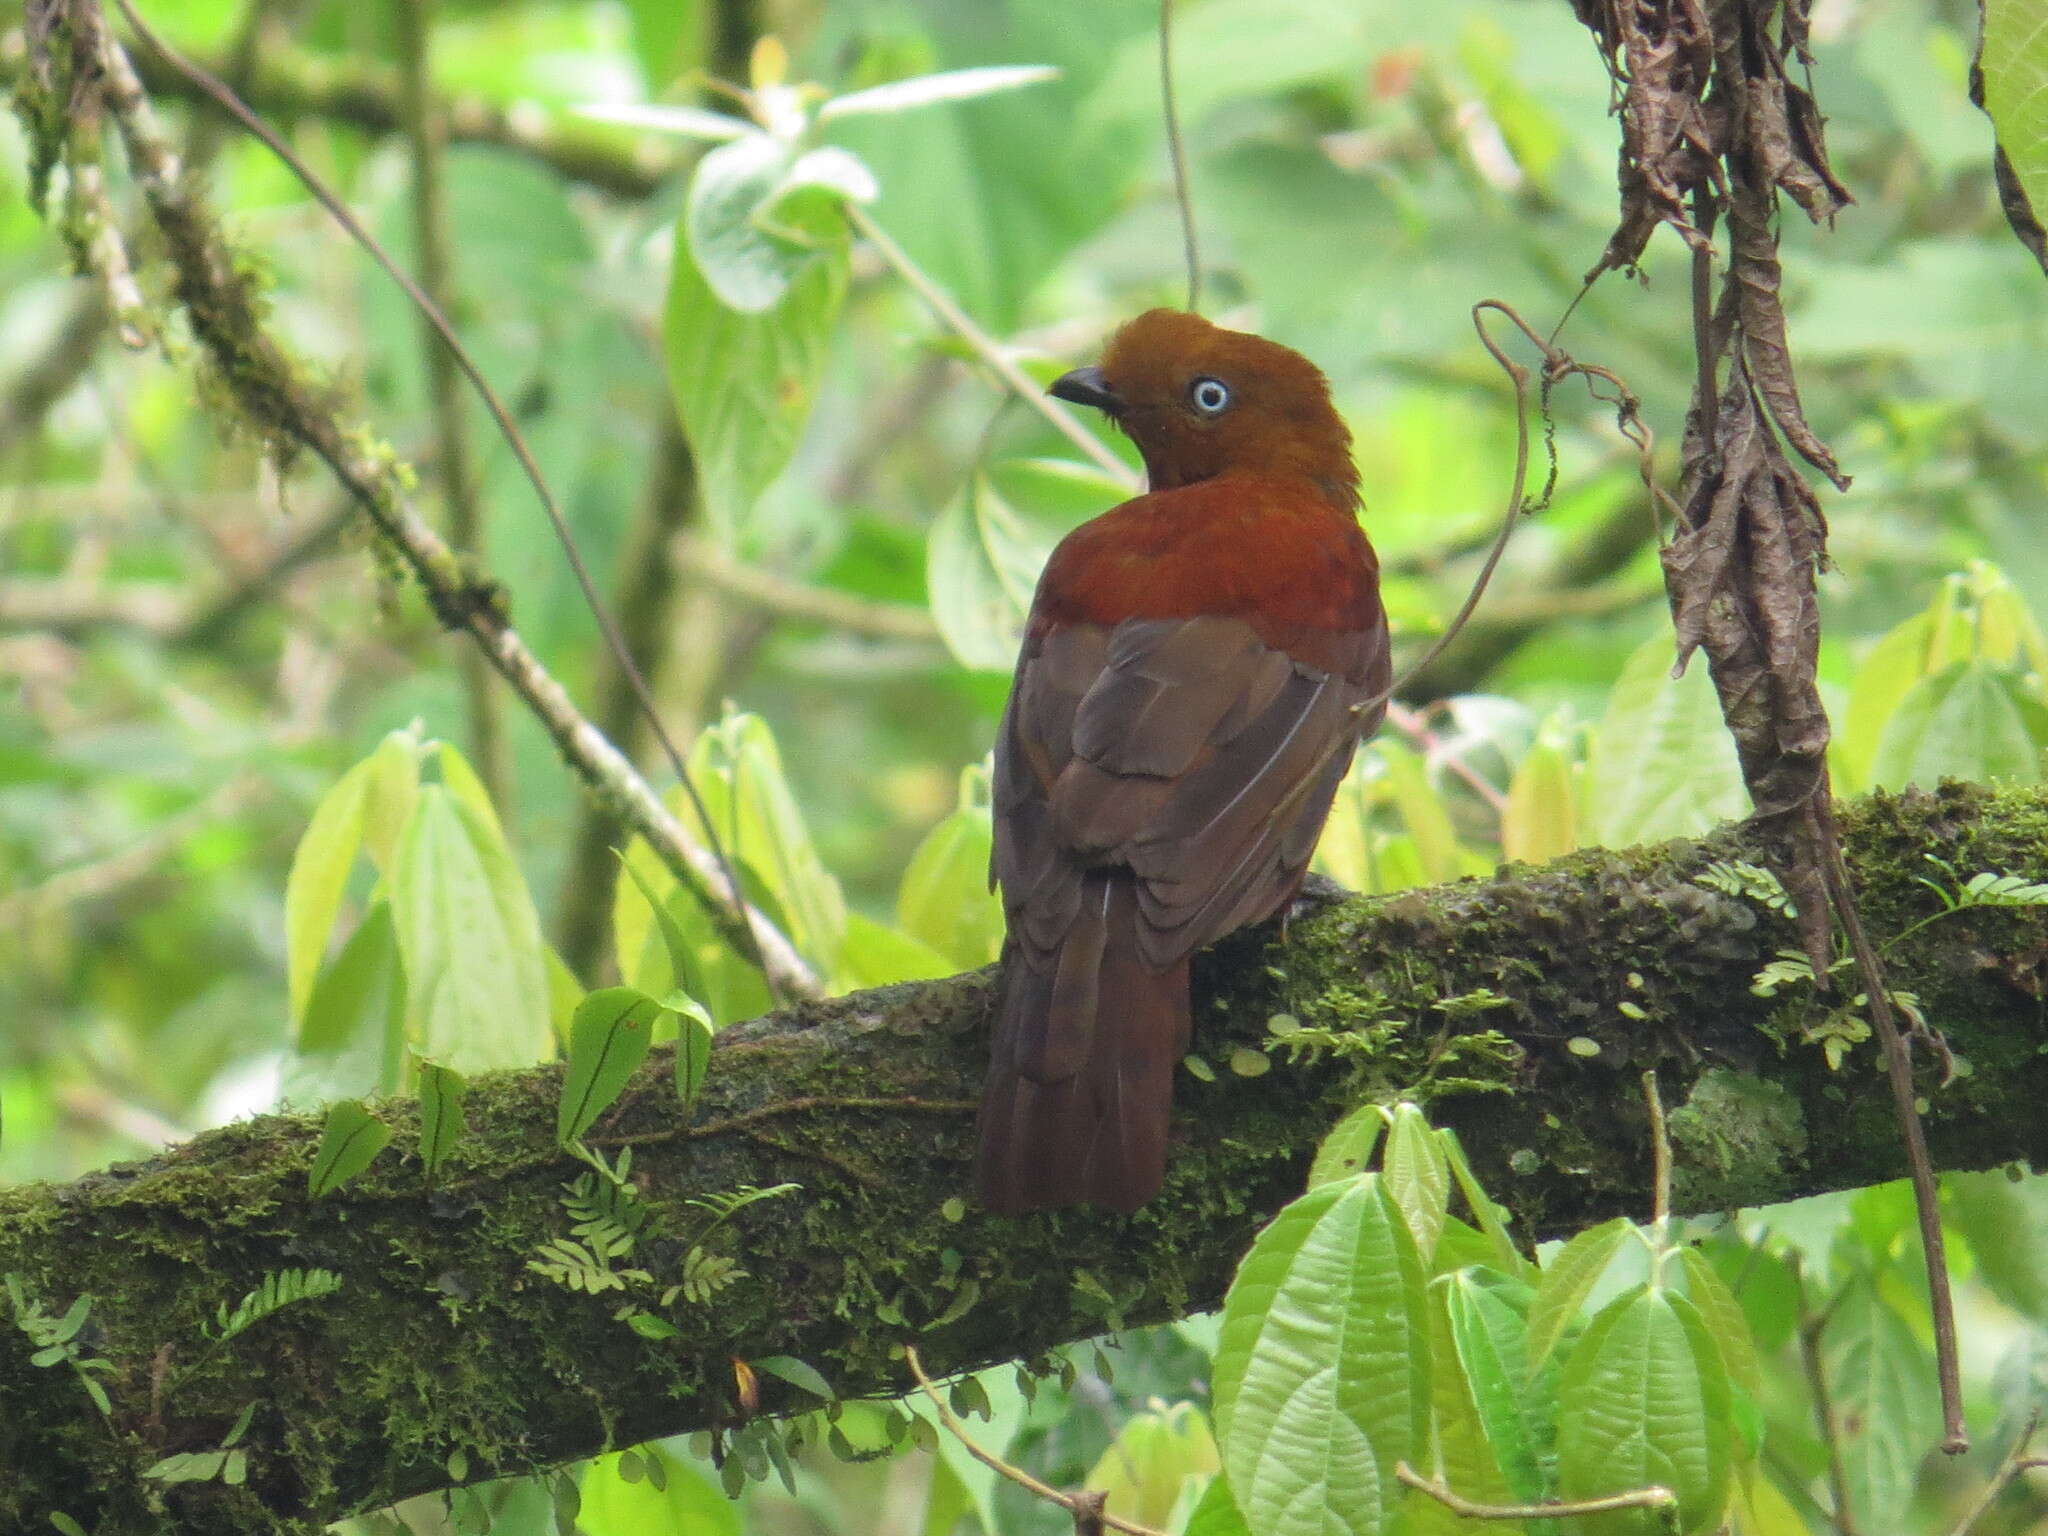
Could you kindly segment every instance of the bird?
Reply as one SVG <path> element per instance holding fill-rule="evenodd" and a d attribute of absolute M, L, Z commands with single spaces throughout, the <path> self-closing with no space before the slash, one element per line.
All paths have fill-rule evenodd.
<path fill-rule="evenodd" d="M 1073 529 L 1052 551 L 1037 583 L 993 755 L 991 884 L 1000 888 L 1006 931 L 992 1048 L 978 1120 L 975 1184 L 980 1205 L 999 1216 L 1089 1203 L 1129 1215 L 1163 1188 L 1175 1069 L 1191 1044 L 1190 955 L 1227 934 L 1270 917 L 1292 901 L 1358 743 L 1380 724 L 1389 687 L 1390 648 L 1377 559 L 1363 530 L 1350 435 L 1318 367 L 1287 346 L 1177 310 L 1152 308 L 1121 325 L 1096 364 L 1063 374 L 1048 392 L 1102 413 L 1132 441 L 1145 466 L 1146 491 Z"/>

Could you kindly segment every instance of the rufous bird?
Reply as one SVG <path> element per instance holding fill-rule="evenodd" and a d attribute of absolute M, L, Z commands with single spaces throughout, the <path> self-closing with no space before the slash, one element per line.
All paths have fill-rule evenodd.
<path fill-rule="evenodd" d="M 1037 586 L 994 758 L 992 881 L 1000 884 L 1007 926 L 1000 1009 L 980 1114 L 977 1183 L 981 1204 L 1001 1214 L 1090 1202 L 1128 1213 L 1156 1195 L 1164 1179 L 1174 1071 L 1191 1044 L 1190 956 L 1198 949 L 1282 909 L 1294 896 L 1356 747 L 1383 717 L 1391 660 L 1376 558 L 1358 523 L 1359 495 L 1349 436 L 1319 369 L 1288 347 L 1161 308 L 1125 323 L 1095 366 L 1061 376 L 1051 394 L 1104 412 L 1137 446 L 1149 490 L 1075 529 L 1054 549 Z"/>

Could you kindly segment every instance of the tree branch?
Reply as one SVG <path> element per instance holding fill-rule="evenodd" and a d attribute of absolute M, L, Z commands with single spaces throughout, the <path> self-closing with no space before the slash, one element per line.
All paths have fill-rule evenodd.
<path fill-rule="evenodd" d="M 138 1473 L 162 1454 L 212 1447 L 252 1399 L 248 1483 L 160 1486 L 178 1529 L 223 1534 L 294 1530 L 445 1485 L 453 1451 L 481 1478 L 736 1418 L 731 1360 L 790 1353 L 812 1363 L 847 1396 L 906 1390 L 893 1342 L 911 1333 L 936 1374 L 1041 1353 L 1062 1341 L 1215 1305 L 1254 1229 L 1298 1190 L 1317 1138 L 1360 1095 L 1414 1093 L 1457 1133 L 1526 1238 L 1651 1208 L 1651 1163 L 1639 1072 L 1654 1067 L 1669 1104 L 1677 1211 L 1722 1210 L 1896 1178 L 1904 1165 L 1874 1047 L 1857 1048 L 1837 1072 L 1810 1042 L 1785 997 L 1756 999 L 1750 977 L 1795 935 L 1784 918 L 1691 883 L 1709 860 L 1763 857 L 1751 833 L 1732 827 L 1703 843 L 1581 855 L 1485 881 L 1346 902 L 1232 939 L 1197 965 L 1197 1048 L 1214 1061 L 1259 1044 L 1274 1013 L 1352 1039 L 1355 1055 L 1209 1083 L 1183 1078 L 1167 1191 L 1132 1219 L 1091 1210 L 1004 1221 L 962 1208 L 990 979 L 984 972 L 801 1005 L 722 1033 L 694 1123 L 679 1111 L 660 1051 L 590 1138 L 601 1150 L 634 1147 L 634 1181 L 651 1212 L 633 1257 L 654 1279 L 623 1294 L 653 1309 L 703 1222 L 686 1197 L 794 1179 L 802 1191 L 743 1211 L 715 1245 L 747 1272 L 709 1304 L 669 1308 L 676 1337 L 653 1343 L 615 1319 L 619 1297 L 575 1293 L 526 1268 L 540 1243 L 569 1233 L 560 1187 L 582 1169 L 553 1143 L 559 1068 L 487 1076 L 470 1087 L 467 1133 L 430 1189 L 415 1158 L 417 1110 L 406 1100 L 376 1107 L 398 1138 L 369 1173 L 323 1201 L 305 1195 L 319 1120 L 273 1116 L 207 1133 L 163 1157 L 55 1187 L 0 1191 L 0 1268 L 55 1311 L 92 1294 L 87 1343 L 114 1406 L 109 1424 L 62 1368 L 34 1368 L 25 1337 L 0 1337 L 0 1529 L 39 1529 L 55 1509 L 104 1532 L 141 1528 L 152 1488 Z M 2048 1158 L 2041 998 L 2048 985 L 2048 908 L 1984 908 L 1944 916 L 1891 945 L 1895 984 L 1913 989 L 1975 1071 L 1944 1088 L 1923 1073 L 1930 1146 L 1949 1169 Z M 1933 854 L 1960 871 L 2037 869 L 2048 826 L 2048 790 L 1953 787 L 1844 806 L 1843 821 L 1873 941 L 1883 945 L 1941 907 L 1920 880 Z M 278 1270 L 314 1264 L 344 1277 L 341 1293 L 284 1311 L 198 1362 L 201 1322 Z M 812 1406 L 799 1392 L 763 1378 L 768 1413 Z M 1508 1001 L 1481 1011 L 1440 1006 L 1483 988 Z M 175 1392 L 153 1395 L 151 1382 L 183 1366 Z"/>

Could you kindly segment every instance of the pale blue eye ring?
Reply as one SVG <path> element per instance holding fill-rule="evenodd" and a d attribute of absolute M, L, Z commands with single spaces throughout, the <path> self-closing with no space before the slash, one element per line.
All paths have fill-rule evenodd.
<path fill-rule="evenodd" d="M 1218 416 L 1231 405 L 1233 396 L 1230 389 L 1222 380 L 1205 376 L 1193 379 L 1188 389 L 1188 397 L 1192 406 L 1199 414 L 1210 417 Z"/>

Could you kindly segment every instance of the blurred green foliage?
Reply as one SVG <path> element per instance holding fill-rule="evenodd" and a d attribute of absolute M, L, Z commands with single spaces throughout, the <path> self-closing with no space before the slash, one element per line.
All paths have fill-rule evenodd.
<path fill-rule="evenodd" d="M 1118 319 L 1180 296 L 1182 255 L 1165 173 L 1150 0 L 443 1 L 433 18 L 433 80 L 459 109 L 444 166 L 458 328 L 531 442 L 603 584 L 653 625 L 659 696 L 751 892 L 836 988 L 983 965 L 999 948 L 982 762 L 1035 568 L 1060 533 L 1117 498 L 1115 482 L 1014 400 L 845 215 L 849 199 L 1034 378 L 1089 358 Z M 459 1072 L 532 1060 L 571 1040 L 584 991 L 618 980 L 658 1008 L 655 1037 L 759 1013 L 767 993 L 642 846 L 622 849 L 634 879 L 566 879 L 585 810 L 541 731 L 515 714 L 510 790 L 494 805 L 462 757 L 463 685 L 444 638 L 343 517 L 314 467 L 278 463 L 242 432 L 177 328 L 158 352 L 119 350 L 25 198 L 26 144 L 0 129 L 0 1009 L 0 1178 L 65 1177 L 241 1112 L 430 1084 L 459 1104 Z M 1499 296 L 1545 327 L 1571 303 L 1615 216 L 1608 82 L 1570 8 L 1553 0 L 1185 0 L 1175 45 L 1212 316 L 1304 349 L 1328 372 L 1353 431 L 1399 642 L 1413 656 L 1456 610 L 1505 495 L 1515 436 L 1504 383 L 1471 337 L 1469 305 Z M 1966 98 L 1976 10 L 1955 0 L 1849 0 L 1816 8 L 1813 70 L 1839 172 L 1860 200 L 1830 231 L 1785 221 L 1788 314 L 1808 415 L 1857 480 L 1829 504 L 1836 569 L 1822 581 L 1836 786 L 1846 793 L 1953 777 L 2039 779 L 2048 738 L 2048 566 L 2037 529 L 2048 478 L 2048 303 L 1992 192 L 1992 127 Z M 1743 810 L 1739 775 L 1700 668 L 1671 679 L 1651 511 L 1606 406 L 1563 390 L 1536 445 L 1545 507 L 1523 525 L 1445 687 L 1423 674 L 1345 784 L 1320 859 L 1346 885 L 1384 891 L 1570 850 L 1692 833 Z M 1966 1465 L 1922 1464 L 1932 1433 L 1909 1205 L 1890 1188 L 1741 1216 L 1703 1234 L 1764 1360 L 1744 1398 L 1764 1440 L 1732 1492 L 1736 1529 L 1759 1536 L 1820 1529 L 1830 1472 L 1810 1414 L 1796 1332 L 1824 1313 L 1851 1499 L 1886 1530 L 1944 1530 L 2048 1387 L 2048 1205 L 2038 1182 L 1988 1173 L 1948 1181 L 1981 1452 Z M 729 1461 L 754 1479 L 734 1507 L 701 1448 L 677 1443 L 406 1513 L 414 1531 L 1057 1532 L 1065 1517 L 1000 1482 L 909 1408 L 850 1403 L 780 1483 L 763 1441 Z M 1118 1509 L 1209 1536 L 1234 1529 L 1207 1416 L 1215 1321 L 1194 1320 L 1069 1351 L 1067 1383 L 1024 1390 L 1005 1367 L 974 1381 L 975 1432 L 1051 1482 L 1111 1489 Z M 434 430 L 414 317 L 266 152 L 170 99 L 280 333 L 319 369 L 344 413 L 416 465 L 431 510 Z M 395 32 L 385 6 L 184 0 L 146 8 L 178 43 L 218 62 L 254 41 L 245 88 L 401 258 L 413 249 L 409 144 L 320 81 L 345 76 L 393 100 Z M 526 639 L 582 699 L 602 692 L 612 668 L 511 457 L 472 410 L 492 570 Z M 1564 344 L 1625 377 L 1665 442 L 1675 441 L 1692 376 L 1685 262 L 1661 239 L 1634 283 L 1612 274 L 1577 305 Z M 1989 106 L 2026 177 L 2045 163 L 2040 29 L 2003 4 Z M 1537 1313 L 1446 1262 L 1463 1298 L 1427 1328 L 1536 1327 Z M 1001 88 L 831 100 L 943 71 L 1034 64 L 1058 73 Z M 723 143 L 646 132 L 649 106 L 724 113 Z M 541 939 L 593 909 L 606 942 L 572 971 Z M 2040 1500 L 2017 1487 L 1977 1529 L 2048 1530 Z M 1610 1274 L 1587 1307 L 1622 1319 L 1640 1275 Z M 168 275 L 142 240 L 144 291 L 161 299 Z M 757 125 L 708 74 L 752 89 Z M 1643 1328 L 1691 1337 L 1667 1302 Z"/>

